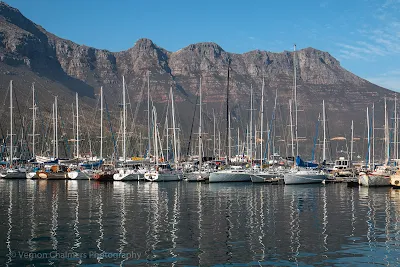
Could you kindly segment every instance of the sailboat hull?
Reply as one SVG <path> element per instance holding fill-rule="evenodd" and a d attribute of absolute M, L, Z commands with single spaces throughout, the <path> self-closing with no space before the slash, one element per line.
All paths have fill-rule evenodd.
<path fill-rule="evenodd" d="M 254 183 L 262 183 L 269 182 L 273 179 L 281 178 L 282 176 L 281 174 L 273 172 L 256 172 L 251 175 L 251 181 Z"/>
<path fill-rule="evenodd" d="M 210 174 L 209 181 L 210 183 L 221 182 L 251 182 L 250 174 L 246 172 L 224 172 L 220 171 L 222 172 L 215 172 Z"/>
<path fill-rule="evenodd" d="M 52 173 L 50 172 L 37 172 L 36 176 L 37 174 L 38 179 L 53 180 L 66 180 L 70 179 L 67 172 Z"/>
<path fill-rule="evenodd" d="M 288 173 L 284 175 L 284 182 L 286 185 L 303 184 L 309 184 L 322 183 L 325 179 L 326 181 L 326 175 L 324 174 L 313 174 L 307 173 L 303 174 L 299 173 Z"/>
<path fill-rule="evenodd" d="M 183 175 L 176 173 L 170 172 L 172 173 L 165 173 L 151 172 L 145 174 L 144 177 L 147 180 L 145 181 L 156 182 L 162 182 L 177 181 L 181 181 Z"/>
<path fill-rule="evenodd" d="M 205 181 L 209 179 L 210 173 L 206 172 L 201 172 L 195 171 L 197 172 L 192 172 L 185 175 L 185 180 L 189 182 L 201 182 Z"/>
<path fill-rule="evenodd" d="M 370 187 L 376 187 L 387 186 L 391 186 L 391 180 L 390 176 L 382 175 L 381 175 L 361 174 L 359 177 L 359 184 L 363 186 Z"/>
<path fill-rule="evenodd" d="M 6 174 L 2 175 L 2 178 L 5 179 L 26 179 L 26 172 L 7 172 Z"/>
<path fill-rule="evenodd" d="M 140 176 L 139 175 L 138 173 L 121 173 L 121 172 L 113 175 L 113 179 L 116 181 L 139 181 Z"/>

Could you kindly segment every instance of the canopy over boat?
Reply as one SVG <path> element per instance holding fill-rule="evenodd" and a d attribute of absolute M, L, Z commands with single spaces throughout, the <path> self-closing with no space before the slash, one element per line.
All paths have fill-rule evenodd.
<path fill-rule="evenodd" d="M 299 167 L 316 168 L 319 166 L 318 164 L 310 162 L 306 162 L 301 159 L 300 156 L 297 156 L 296 159 L 296 165 Z"/>

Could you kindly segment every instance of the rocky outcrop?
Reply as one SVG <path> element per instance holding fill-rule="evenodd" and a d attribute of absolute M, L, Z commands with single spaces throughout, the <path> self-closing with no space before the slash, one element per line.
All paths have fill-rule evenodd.
<path fill-rule="evenodd" d="M 148 39 L 139 39 L 133 47 L 125 51 L 113 52 L 80 45 L 53 35 L 23 16 L 19 11 L 1 2 L 0 7 L 0 66 L 2 79 L 6 81 L 10 79 L 9 73 L 32 73 L 26 76 L 46 84 L 50 80 L 53 87 L 47 89 L 51 93 L 64 96 L 67 101 L 72 101 L 73 93 L 77 92 L 85 98 L 87 105 L 92 105 L 100 86 L 104 87 L 111 109 L 120 101 L 120 92 L 122 85 L 122 76 L 125 76 L 131 101 L 139 106 L 145 99 L 145 90 L 147 86 L 147 75 L 150 75 L 152 100 L 156 103 L 167 103 L 169 88 L 173 87 L 180 112 L 180 117 L 183 129 L 190 129 L 193 114 L 192 110 L 195 102 L 201 76 L 204 99 L 208 106 L 206 113 L 210 116 L 212 108 L 223 118 L 228 62 L 231 62 L 230 96 L 234 124 L 243 126 L 247 123 L 250 87 L 254 88 L 256 106 L 260 105 L 261 84 L 264 77 L 265 84 L 267 112 L 271 115 L 275 94 L 278 93 L 278 105 L 282 108 L 281 120 L 287 120 L 288 100 L 292 94 L 293 85 L 294 55 L 292 50 L 276 53 L 257 50 L 242 54 L 229 53 L 215 43 L 204 43 L 192 44 L 175 52 L 170 52 L 158 46 Z M 331 119 L 341 126 L 331 130 L 336 134 L 343 132 L 351 117 L 360 121 L 359 127 L 363 127 L 360 118 L 364 117 L 365 107 L 373 102 L 380 103 L 384 96 L 392 97 L 393 93 L 362 79 L 342 68 L 339 62 L 328 53 L 312 48 L 307 48 L 296 51 L 298 95 L 299 103 L 308 118 L 304 125 L 309 128 L 315 121 L 321 108 L 322 99 L 326 100 L 328 112 L 332 112 Z M 304 131 L 310 139 L 310 132 Z M 32 81 L 26 79 L 26 84 Z"/>

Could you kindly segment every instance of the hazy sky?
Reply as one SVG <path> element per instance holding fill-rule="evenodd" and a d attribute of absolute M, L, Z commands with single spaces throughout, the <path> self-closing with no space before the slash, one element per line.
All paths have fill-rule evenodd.
<path fill-rule="evenodd" d="M 54 34 L 81 44 L 116 51 L 124 50 L 133 46 L 136 40 L 145 37 L 151 39 L 158 45 L 170 51 L 174 51 L 193 43 L 208 41 L 217 42 L 225 51 L 241 53 L 256 49 L 278 52 L 292 49 L 294 42 L 298 48 L 312 47 L 328 52 L 338 59 L 344 67 L 359 76 L 384 87 L 400 91 L 400 0 L 309 0 L 297 1 L 249 0 L 245 1 L 227 0 L 172 0 L 166 1 L 150 0 L 6 0 L 7 3 L 19 9 L 25 16 Z"/>

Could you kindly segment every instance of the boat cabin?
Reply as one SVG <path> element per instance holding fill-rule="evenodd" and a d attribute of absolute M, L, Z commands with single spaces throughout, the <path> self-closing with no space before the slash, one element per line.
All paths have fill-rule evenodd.
<path fill-rule="evenodd" d="M 350 167 L 350 161 L 344 158 L 345 157 L 340 157 L 339 159 L 335 161 L 335 166 L 334 164 L 333 170 L 338 170 L 349 169 Z"/>

